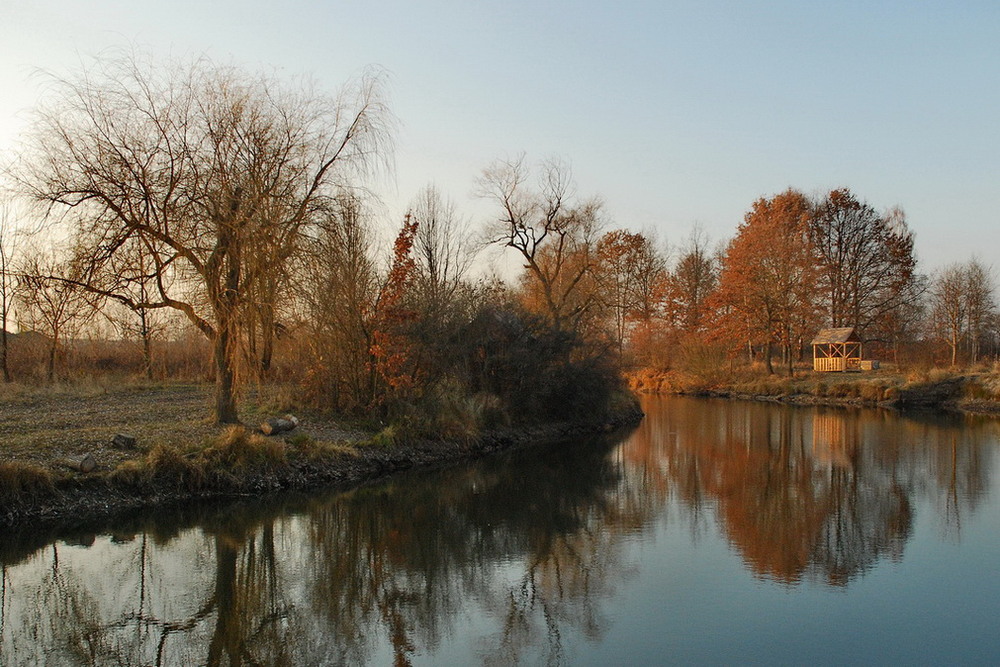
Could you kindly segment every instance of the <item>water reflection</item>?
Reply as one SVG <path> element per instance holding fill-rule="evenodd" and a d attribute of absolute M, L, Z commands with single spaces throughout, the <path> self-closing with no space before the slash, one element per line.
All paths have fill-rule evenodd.
<path fill-rule="evenodd" d="M 960 540 L 963 521 L 986 496 L 997 434 L 993 422 L 898 418 L 889 414 L 672 399 L 650 399 L 647 420 L 623 444 L 603 440 L 530 450 L 474 465 L 395 479 L 392 483 L 342 493 L 186 509 L 182 513 L 149 515 L 60 536 L 58 542 L 36 534 L 5 540 L 0 549 L 0 664 L 130 664 L 187 665 L 412 663 L 448 650 L 466 660 L 500 664 L 566 661 L 570 642 L 599 645 L 613 625 L 606 609 L 621 587 L 640 571 L 638 553 L 664 524 L 678 517 L 696 531 L 719 530 L 753 575 L 789 586 L 808 581 L 843 587 L 884 559 L 899 560 L 913 531 L 916 502 L 930 500 L 947 539 Z"/>
<path fill-rule="evenodd" d="M 989 466 L 998 436 L 995 423 L 975 418 L 921 417 L 902 419 L 888 412 L 826 408 L 805 409 L 788 406 L 737 402 L 649 399 L 648 416 L 625 449 L 628 461 L 646 477 L 658 470 L 683 505 L 696 517 L 710 505 L 727 537 L 755 575 L 795 584 L 804 577 L 842 586 L 883 558 L 898 560 L 912 531 L 914 495 L 930 493 L 940 499 L 943 525 L 957 536 L 963 513 L 974 510 L 987 489 Z"/>

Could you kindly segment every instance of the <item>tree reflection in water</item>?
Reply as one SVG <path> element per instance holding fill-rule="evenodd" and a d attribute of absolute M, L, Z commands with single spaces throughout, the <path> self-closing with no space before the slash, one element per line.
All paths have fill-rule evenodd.
<path fill-rule="evenodd" d="M 947 533 L 957 539 L 963 518 L 987 491 L 996 426 L 899 418 L 875 412 L 795 409 L 765 405 L 670 399 L 650 401 L 647 421 L 620 447 L 610 440 L 536 449 L 454 469 L 409 476 L 344 493 L 188 509 L 177 517 L 148 516 L 118 523 L 112 532 L 47 543 L 37 535 L 0 545 L 0 665 L 50 661 L 65 664 L 245 665 L 356 664 L 376 660 L 404 664 L 436 654 L 477 618 L 474 659 L 487 663 L 566 661 L 567 636 L 598 643 L 609 629 L 605 603 L 637 568 L 630 543 L 654 531 L 675 505 L 697 531 L 718 525 L 753 574 L 791 586 L 808 579 L 842 587 L 882 559 L 899 559 L 913 528 L 916 497 L 930 499 Z"/>
<path fill-rule="evenodd" d="M 680 501 L 696 513 L 711 504 L 728 539 L 754 574 L 793 585 L 804 577 L 842 586 L 872 567 L 880 558 L 899 559 L 912 530 L 914 492 L 930 492 L 947 496 L 944 518 L 946 525 L 959 526 L 962 512 L 973 510 L 985 491 L 992 449 L 985 441 L 996 438 L 996 426 L 957 431 L 952 419 L 901 419 L 885 412 L 826 408 L 810 409 L 745 402 L 712 401 L 713 409 L 705 410 L 705 401 L 651 399 L 647 408 L 649 416 L 633 436 L 632 463 L 645 469 L 666 466 L 666 478 Z"/>

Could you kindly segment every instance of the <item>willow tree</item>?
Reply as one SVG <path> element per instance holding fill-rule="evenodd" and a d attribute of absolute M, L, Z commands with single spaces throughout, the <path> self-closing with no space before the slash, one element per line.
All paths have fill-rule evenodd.
<path fill-rule="evenodd" d="M 148 57 L 127 54 L 114 58 L 100 57 L 67 78 L 52 78 L 49 93 L 35 111 L 27 151 L 18 176 L 23 189 L 73 230 L 86 288 L 138 310 L 165 308 L 180 310 L 213 343 L 217 385 L 215 415 L 220 423 L 238 422 L 235 389 L 239 345 L 254 294 L 276 293 L 270 281 L 300 248 L 301 237 L 334 192 L 354 185 L 387 162 L 392 120 L 384 100 L 381 76 L 365 75 L 332 98 L 303 83 L 288 86 L 269 76 L 201 59 L 159 67 Z M 140 248 L 155 287 L 142 301 L 116 264 L 125 253 Z"/>

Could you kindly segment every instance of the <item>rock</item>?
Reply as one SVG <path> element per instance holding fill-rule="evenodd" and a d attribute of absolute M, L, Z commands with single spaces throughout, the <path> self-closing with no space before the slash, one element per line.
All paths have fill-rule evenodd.
<path fill-rule="evenodd" d="M 137 446 L 137 439 L 133 436 L 125 434 L 119 433 L 112 438 L 112 445 L 118 449 L 135 449 Z"/>

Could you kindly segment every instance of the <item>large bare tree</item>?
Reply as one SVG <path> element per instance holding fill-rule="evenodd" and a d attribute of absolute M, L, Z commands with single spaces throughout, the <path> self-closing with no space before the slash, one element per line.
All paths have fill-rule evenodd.
<path fill-rule="evenodd" d="M 73 227 L 86 287 L 135 309 L 173 308 L 182 312 L 213 343 L 217 385 L 215 415 L 220 424 L 238 421 L 235 391 L 243 318 L 255 289 L 299 250 L 302 234 L 335 191 L 354 185 L 388 162 L 392 119 L 385 102 L 381 76 L 366 74 L 331 98 L 306 85 L 284 86 L 270 77 L 201 59 L 169 66 L 155 66 L 149 57 L 129 53 L 116 58 L 101 57 L 68 78 L 52 78 L 49 97 L 36 109 L 29 147 L 17 176 L 23 190 Z M 140 243 L 151 266 L 155 290 L 142 298 L 126 287 L 114 260 L 130 245 Z"/>
<path fill-rule="evenodd" d="M 603 223 L 602 202 L 595 198 L 579 202 L 574 199 L 570 170 L 564 163 L 554 160 L 545 161 L 542 165 L 537 190 L 528 183 L 532 173 L 522 157 L 518 159 L 497 161 L 483 171 L 478 183 L 480 196 L 493 200 L 498 205 L 499 214 L 490 231 L 490 243 L 514 249 L 523 261 L 530 281 L 540 294 L 541 306 L 553 327 L 559 330 L 575 329 L 597 300 L 593 291 L 584 289 L 596 266 L 595 244 Z"/>
<path fill-rule="evenodd" d="M 810 233 L 819 263 L 820 279 L 818 290 L 829 326 L 855 326 L 863 337 L 870 338 L 878 333 L 881 318 L 899 305 L 914 277 L 916 262 L 913 252 L 913 236 L 907 226 L 903 212 L 897 208 L 881 214 L 845 188 L 831 191 L 816 207 L 810 223 Z"/>

